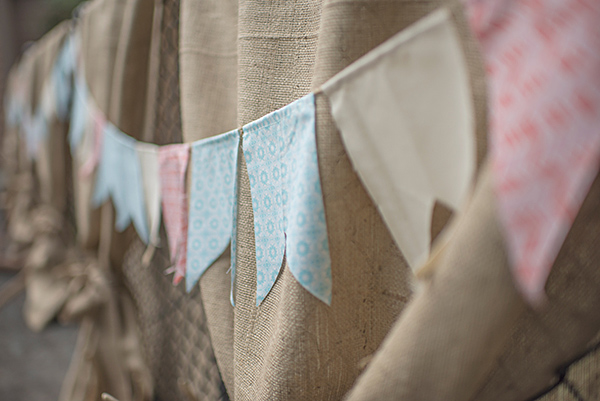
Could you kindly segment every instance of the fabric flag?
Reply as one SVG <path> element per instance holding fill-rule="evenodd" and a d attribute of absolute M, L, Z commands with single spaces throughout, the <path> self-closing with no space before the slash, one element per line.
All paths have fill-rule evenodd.
<path fill-rule="evenodd" d="M 39 112 L 31 114 L 27 109 L 22 117 L 22 124 L 25 137 L 25 143 L 28 157 L 33 160 L 36 159 L 40 148 L 40 143 L 47 138 L 48 126 L 47 121 L 43 113 Z M 39 107 L 38 111 L 42 109 Z"/>
<path fill-rule="evenodd" d="M 476 158 L 474 124 L 474 114 L 466 65 L 457 33 L 448 10 L 440 9 L 388 40 L 326 83 L 322 88 L 329 99 L 334 119 L 339 129 L 348 154 L 360 178 L 381 212 L 382 216 L 409 265 L 415 270 L 426 261 L 430 251 L 431 221 L 435 200 L 457 210 L 465 202 L 474 174 Z"/>
<path fill-rule="evenodd" d="M 69 131 L 68 136 L 72 154 L 75 154 L 78 147 L 81 144 L 89 118 L 88 93 L 88 89 L 84 80 L 79 76 L 77 76 L 75 84 Z"/>
<path fill-rule="evenodd" d="M 161 146 L 158 153 L 163 217 L 168 238 L 171 261 L 174 265 L 175 274 L 173 282 L 176 286 L 185 275 L 186 261 L 187 234 L 188 226 L 187 198 L 185 190 L 185 177 L 189 156 L 190 144 L 174 144 L 173 145 Z"/>
<path fill-rule="evenodd" d="M 54 83 L 53 87 L 56 105 L 56 116 L 62 121 L 67 120 L 69 109 L 69 104 L 71 100 L 72 88 L 72 80 L 75 67 L 74 37 L 71 33 L 66 38 L 60 51 L 54 67 L 52 71 L 52 80 Z"/>
<path fill-rule="evenodd" d="M 18 69 L 12 73 L 7 83 L 7 87 L 5 91 L 4 98 L 5 117 L 7 126 L 12 128 L 17 127 L 17 125 L 21 123 L 24 107 L 24 89 L 22 73 L 20 69 Z"/>
<path fill-rule="evenodd" d="M 88 112 L 89 112 L 92 119 L 93 126 L 92 133 L 91 152 L 89 157 L 83 163 L 80 170 L 80 178 L 88 178 L 93 172 L 99 162 L 102 152 L 105 129 L 107 123 L 104 114 L 96 107 L 90 107 Z M 90 101 L 87 105 L 91 105 Z"/>
<path fill-rule="evenodd" d="M 141 166 L 136 151 L 136 140 L 124 134 L 110 122 L 104 125 L 104 131 L 101 156 L 98 167 L 95 186 L 92 201 L 96 207 L 107 201 L 111 197 L 115 208 L 116 216 L 115 228 L 119 231 L 124 231 L 132 221 L 139 236 L 147 244 L 149 237 L 147 225 Z"/>
<path fill-rule="evenodd" d="M 137 153 L 141 167 L 142 180 L 145 203 L 145 208 L 147 215 L 147 226 L 149 229 L 149 244 L 155 246 L 159 246 L 159 234 L 161 211 L 161 198 L 158 155 L 159 149 L 157 145 L 147 143 L 137 142 L 136 147 Z"/>
<path fill-rule="evenodd" d="M 186 288 L 189 293 L 206 269 L 216 261 L 229 245 L 233 235 L 233 216 L 234 206 L 237 202 L 236 186 L 237 174 L 237 161 L 240 136 L 238 129 L 227 133 L 195 142 L 191 146 L 191 178 L 187 255 L 186 278 Z"/>
<path fill-rule="evenodd" d="M 285 251 L 287 263 L 291 272 L 301 285 L 323 302 L 331 304 L 331 265 L 325 215 L 318 167 L 315 132 L 315 116 L 314 95 L 310 94 L 244 127 L 243 148 L 250 182 L 254 216 L 257 274 L 257 305 L 261 303 L 271 289 L 281 269 Z"/>
<path fill-rule="evenodd" d="M 504 230 L 511 264 L 519 286 L 528 300 L 536 304 L 544 299 L 544 286 L 552 265 L 599 168 L 600 153 L 600 4 L 597 0 L 489 1 L 471 0 L 466 2 L 471 26 L 480 43 L 489 78 L 490 98 L 490 144 L 493 173 L 500 220 Z"/>

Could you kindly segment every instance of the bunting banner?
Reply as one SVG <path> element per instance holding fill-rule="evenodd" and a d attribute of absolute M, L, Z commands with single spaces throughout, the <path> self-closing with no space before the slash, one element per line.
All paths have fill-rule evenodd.
<path fill-rule="evenodd" d="M 243 151 L 247 166 L 251 189 L 255 234 L 257 274 L 257 288 L 256 301 L 259 306 L 272 288 L 283 264 L 284 253 L 291 273 L 301 285 L 323 302 L 331 304 L 331 264 L 324 208 L 319 173 L 316 147 L 314 94 L 310 94 L 243 127 Z"/>
<path fill-rule="evenodd" d="M 95 170 L 94 206 L 111 199 L 116 209 L 116 229 L 123 230 L 132 222 L 143 241 L 151 248 L 158 245 L 161 214 L 165 224 L 175 285 L 185 276 L 187 291 L 191 290 L 209 266 L 231 245 L 231 301 L 233 305 L 235 287 L 238 166 L 240 139 L 248 171 L 254 216 L 257 274 L 256 302 L 259 306 L 273 287 L 285 260 L 290 272 L 305 289 L 329 305 L 332 291 L 331 264 L 316 145 L 314 93 L 308 95 L 238 130 L 188 144 L 159 146 L 138 142 L 111 124 L 93 100 L 82 72 L 77 34 L 67 37 L 40 95 L 40 103 L 34 110 L 27 101 L 27 77 L 17 71 L 6 98 L 7 123 L 20 127 L 29 155 L 35 159 L 41 142 L 47 139 L 49 118 L 70 119 L 68 138 L 73 156 L 83 163 L 78 176 L 87 180 Z M 465 0 L 471 26 L 480 42 L 490 81 L 490 148 L 499 213 L 516 279 L 528 299 L 539 302 L 549 270 L 600 165 L 600 138 L 596 133 L 600 111 L 600 4 L 591 0 L 503 1 Z M 431 215 L 436 201 L 456 210 L 465 203 L 473 182 L 476 164 L 474 114 L 468 74 L 459 38 L 449 11 L 441 8 L 385 42 L 323 85 L 333 116 L 355 169 L 379 210 L 410 266 L 416 270 L 429 256 Z M 191 152 L 189 209 L 186 191 L 186 173 Z"/>
<path fill-rule="evenodd" d="M 528 300 L 537 304 L 544 299 L 544 286 L 552 265 L 599 168 L 600 160 L 600 31 L 600 3 L 596 0 L 493 1 L 469 0 L 466 4 L 472 29 L 480 42 L 488 73 L 490 93 L 490 142 L 492 166 L 500 220 L 504 230 L 511 263 L 518 285 Z"/>
<path fill-rule="evenodd" d="M 161 197 L 158 154 L 159 146 L 147 143 L 137 142 L 135 145 L 141 168 L 143 188 L 143 193 L 145 201 L 145 208 L 147 215 L 147 225 L 149 232 L 148 243 L 156 247 L 159 245 L 159 234 L 161 214 Z"/>
<path fill-rule="evenodd" d="M 214 263 L 230 244 L 232 237 L 236 235 L 233 230 L 233 218 L 234 206 L 237 202 L 235 183 L 237 179 L 237 163 L 240 135 L 238 129 L 227 133 L 195 142 L 191 146 L 191 178 L 186 275 L 186 288 L 189 293 L 207 268 Z"/>
<path fill-rule="evenodd" d="M 112 123 L 106 123 L 103 128 L 103 137 L 101 155 L 101 159 L 98 165 L 94 193 L 92 198 L 93 204 L 97 207 L 111 198 L 115 207 L 116 215 L 115 228 L 119 231 L 125 230 L 132 222 L 139 236 L 147 244 L 149 240 L 149 236 L 147 224 L 146 206 L 144 200 L 144 195 L 141 166 L 136 151 L 136 140 L 122 133 Z"/>
<path fill-rule="evenodd" d="M 158 154 L 163 217 L 169 244 L 170 258 L 173 265 L 172 269 L 175 273 L 173 282 L 176 286 L 185 275 L 187 251 L 188 210 L 187 197 L 185 187 L 185 179 L 190 149 L 190 144 L 174 144 L 160 147 Z"/>
<path fill-rule="evenodd" d="M 456 210 L 465 202 L 473 180 L 476 160 L 474 122 L 474 115 L 467 70 L 459 38 L 448 10 L 439 9 L 390 39 L 328 81 L 322 88 L 329 99 L 334 120 L 340 131 L 347 152 L 360 178 L 377 205 L 390 231 L 410 266 L 416 270 L 428 259 L 430 249 L 432 212 L 436 200 Z"/>

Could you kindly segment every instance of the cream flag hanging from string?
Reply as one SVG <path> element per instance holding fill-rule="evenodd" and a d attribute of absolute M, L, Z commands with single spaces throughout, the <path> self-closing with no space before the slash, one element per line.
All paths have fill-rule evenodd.
<path fill-rule="evenodd" d="M 318 166 L 315 133 L 315 118 L 314 95 L 310 94 L 243 127 L 243 149 L 249 176 L 254 217 L 257 273 L 257 305 L 263 301 L 273 286 L 282 266 L 284 254 L 291 273 L 301 285 L 323 302 L 331 304 L 331 265 L 325 216 Z"/>
<path fill-rule="evenodd" d="M 185 190 L 185 175 L 188 163 L 190 144 L 175 144 L 160 147 L 158 155 L 163 217 L 168 238 L 171 261 L 173 265 L 171 270 L 175 272 L 173 283 L 178 284 L 185 275 L 188 220 L 187 203 L 187 198 Z"/>
<path fill-rule="evenodd" d="M 544 288 L 550 269 L 598 170 L 600 158 L 600 2 L 596 0 L 514 0 L 494 1 L 470 0 L 466 3 L 472 28 L 480 42 L 488 73 L 491 111 L 490 136 L 495 189 L 501 223 L 504 228 L 511 263 L 519 286 L 529 301 L 538 302 L 544 298 Z"/>
<path fill-rule="evenodd" d="M 189 212 L 186 278 L 186 287 L 189 292 L 209 266 L 213 264 L 222 253 L 226 250 L 235 234 L 233 223 L 234 206 L 237 202 L 236 190 L 238 150 L 240 137 L 239 131 L 235 130 L 227 133 L 192 143 L 191 148 L 191 182 Z"/>
<path fill-rule="evenodd" d="M 374 200 L 393 236 L 410 266 L 416 270 L 429 256 L 431 221 L 434 204 L 437 200 L 454 209 L 460 208 L 467 196 L 473 179 L 475 164 L 475 148 L 474 117 L 467 70 L 458 36 L 449 12 L 442 8 L 393 37 L 330 80 L 322 88 L 330 101 L 333 116 L 353 165 L 366 188 Z"/>
<path fill-rule="evenodd" d="M 145 199 L 145 208 L 147 216 L 147 226 L 149 230 L 149 244 L 155 247 L 159 245 L 159 234 L 161 214 L 161 196 L 159 174 L 159 167 L 158 154 L 159 148 L 157 145 L 140 142 L 136 142 L 136 149 L 141 167 L 144 199 Z"/>
<path fill-rule="evenodd" d="M 136 140 L 124 134 L 111 123 L 106 123 L 103 128 L 104 132 L 100 159 L 97 171 L 92 203 L 97 207 L 111 198 L 116 212 L 115 228 L 119 231 L 123 231 L 132 221 L 139 236 L 147 244 L 149 240 L 146 216 L 141 166 L 136 151 Z"/>

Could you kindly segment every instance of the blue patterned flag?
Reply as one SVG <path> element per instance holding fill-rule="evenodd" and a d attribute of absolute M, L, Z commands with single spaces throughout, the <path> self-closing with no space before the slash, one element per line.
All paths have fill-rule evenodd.
<path fill-rule="evenodd" d="M 124 134 L 112 124 L 107 122 L 104 126 L 104 130 L 101 155 L 98 167 L 93 198 L 94 205 L 98 206 L 111 197 L 116 211 L 116 221 L 115 226 L 118 231 L 123 231 L 132 221 L 142 241 L 148 243 L 149 238 L 144 197 L 142 175 L 140 163 L 136 149 L 136 140 Z"/>
<path fill-rule="evenodd" d="M 76 76 L 71 114 L 70 124 L 68 137 L 72 153 L 76 150 L 82 141 L 84 134 L 86 125 L 88 121 L 90 114 L 88 103 L 88 90 L 84 79 L 79 76 Z"/>
<path fill-rule="evenodd" d="M 234 206 L 237 202 L 236 190 L 237 170 L 237 159 L 240 136 L 238 129 L 224 134 L 195 142 L 191 146 L 192 153 L 191 166 L 192 179 L 190 193 L 186 279 L 186 287 L 189 292 L 209 266 L 226 250 L 230 243 L 233 233 L 233 219 Z"/>
<path fill-rule="evenodd" d="M 53 88 L 55 97 L 56 104 L 55 109 L 57 117 L 62 121 L 66 120 L 69 110 L 69 103 L 71 99 L 72 89 L 72 79 L 76 64 L 75 47 L 75 39 L 73 34 L 67 36 L 57 57 L 55 65 L 52 72 L 52 78 L 54 82 Z"/>
<path fill-rule="evenodd" d="M 284 253 L 291 273 L 308 291 L 327 304 L 331 303 L 331 265 L 323 201 L 318 167 L 315 130 L 315 116 L 314 95 L 310 94 L 244 127 L 243 147 L 250 182 L 254 217 L 257 273 L 257 305 L 261 303 L 271 289 L 282 267 Z"/>

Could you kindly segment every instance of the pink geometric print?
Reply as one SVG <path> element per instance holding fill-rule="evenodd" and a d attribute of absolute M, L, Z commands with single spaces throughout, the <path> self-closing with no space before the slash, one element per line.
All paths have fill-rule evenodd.
<path fill-rule="evenodd" d="M 188 214 L 188 204 L 185 188 L 185 175 L 188 163 L 190 144 L 175 144 L 160 147 L 158 155 L 163 216 L 169 244 L 170 257 L 175 269 L 173 284 L 177 285 L 185 275 L 187 248 Z"/>
<path fill-rule="evenodd" d="M 552 265 L 580 207 L 599 169 L 600 157 L 600 0 L 467 0 L 467 8 L 471 26 L 480 43 L 486 66 L 490 96 L 490 142 L 494 184 L 501 223 L 504 229 L 512 268 L 519 287 L 530 302 L 538 303 L 544 299 L 544 287 Z"/>

